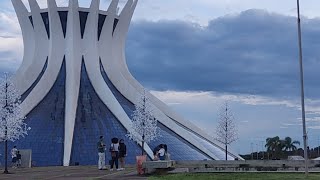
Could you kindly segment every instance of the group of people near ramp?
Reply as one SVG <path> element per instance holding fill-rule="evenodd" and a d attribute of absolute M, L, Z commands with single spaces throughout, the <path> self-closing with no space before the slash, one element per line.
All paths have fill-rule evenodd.
<path fill-rule="evenodd" d="M 109 166 L 110 164 L 110 171 L 114 171 L 114 166 L 117 171 L 125 170 L 125 158 L 127 155 L 127 149 L 123 139 L 113 138 L 111 139 L 111 143 L 108 147 L 104 142 L 104 137 L 100 135 L 100 138 L 97 144 L 98 154 L 99 157 L 98 162 L 98 169 L 101 170 L 106 170 L 107 168 L 105 164 L 106 152 L 109 151 L 110 155 Z M 167 152 L 167 145 L 165 144 L 161 144 L 156 147 L 155 147 L 153 151 L 154 155 L 154 159 L 152 160 L 169 160 L 170 156 Z M 120 169 L 119 166 L 119 160 L 120 162 Z"/>
<path fill-rule="evenodd" d="M 125 158 L 127 155 L 126 145 L 125 144 L 123 139 L 120 139 L 120 142 L 118 138 L 112 138 L 111 141 L 109 148 L 106 147 L 108 146 L 104 143 L 104 139 L 103 136 L 100 136 L 99 142 L 97 143 L 98 153 L 99 158 L 98 161 L 98 166 L 99 170 L 105 170 L 107 169 L 105 165 L 105 153 L 107 150 L 108 149 L 110 154 L 110 158 L 109 163 L 110 167 L 110 171 L 113 171 L 115 166 L 117 171 L 125 170 Z M 120 169 L 119 166 L 119 159 L 120 161 Z"/>

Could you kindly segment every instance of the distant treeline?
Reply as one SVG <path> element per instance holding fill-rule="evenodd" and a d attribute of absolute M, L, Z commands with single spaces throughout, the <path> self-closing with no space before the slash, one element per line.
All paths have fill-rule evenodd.
<path fill-rule="evenodd" d="M 274 136 L 276 137 L 271 137 L 266 139 L 266 143 L 265 145 L 266 151 L 254 152 L 253 152 L 249 154 L 241 155 L 244 159 L 248 160 L 255 159 L 270 159 L 268 160 L 277 159 L 288 159 L 288 156 L 304 156 L 304 152 L 302 148 L 297 148 L 296 145 L 300 145 L 300 141 L 294 141 L 289 137 L 284 138 L 286 139 L 280 139 L 279 136 Z M 308 153 L 309 159 L 313 159 L 319 157 L 320 155 L 320 146 L 313 148 L 309 149 L 309 146 L 308 149 Z"/>

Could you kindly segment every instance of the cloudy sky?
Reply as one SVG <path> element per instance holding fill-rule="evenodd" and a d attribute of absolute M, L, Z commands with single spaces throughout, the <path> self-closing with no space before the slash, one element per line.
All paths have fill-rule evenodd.
<path fill-rule="evenodd" d="M 215 131 L 218 118 L 218 111 L 225 101 L 228 101 L 238 128 L 239 140 L 232 145 L 235 151 L 242 154 L 261 149 L 266 138 L 278 135 L 282 138 L 289 136 L 296 140 L 302 141 L 298 53 L 296 14 L 296 0 L 290 0 L 182 0 L 140 0 L 134 15 L 127 40 L 126 55 L 129 68 L 134 77 L 158 97 L 189 120 L 193 122 L 213 136 Z M 320 1 L 316 0 L 301 1 L 305 81 L 305 93 L 306 101 L 308 141 L 311 147 L 317 146 L 320 141 L 320 62 L 319 58 L 320 54 Z M 23 54 L 23 48 L 20 28 L 13 9 L 10 0 L 0 0 L 0 71 L 14 71 L 19 67 Z M 101 0 L 101 9 L 107 9 L 110 0 Z M 81 6 L 89 7 L 89 0 L 79 0 Z M 59 6 L 67 5 L 68 0 L 57 0 Z M 42 7 L 46 7 L 46 0 L 37 0 Z M 120 9 L 127 0 L 121 0 Z"/>

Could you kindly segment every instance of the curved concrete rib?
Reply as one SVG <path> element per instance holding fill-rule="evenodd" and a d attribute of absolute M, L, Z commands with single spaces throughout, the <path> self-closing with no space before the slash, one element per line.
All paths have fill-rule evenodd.
<path fill-rule="evenodd" d="M 117 9 L 119 2 L 119 0 L 112 0 L 106 12 L 108 15 L 109 16 L 110 15 L 116 17 Z M 111 26 L 112 28 L 114 27 L 112 26 Z"/>
<path fill-rule="evenodd" d="M 98 20 L 98 16 L 99 0 L 95 1 L 92 1 L 90 8 L 90 12 L 88 16 L 84 38 L 83 40 L 85 45 L 84 52 L 84 59 L 89 79 L 93 86 L 95 91 L 99 97 L 102 101 L 110 110 L 117 118 L 126 129 L 128 131 L 130 131 L 130 125 L 131 121 L 109 88 L 105 82 L 101 74 L 97 69 L 100 69 L 100 65 L 98 53 L 97 30 Z M 149 146 L 145 145 L 145 150 L 150 157 L 153 158 L 153 153 Z M 141 147 L 141 143 L 139 142 L 139 143 Z M 112 2 L 115 3 L 117 2 Z"/>
<path fill-rule="evenodd" d="M 66 91 L 65 112 L 65 128 L 64 133 L 65 131 L 64 146 L 64 151 L 63 166 L 69 166 L 70 161 L 73 138 L 74 130 L 78 100 L 80 85 L 81 66 L 82 58 L 80 50 L 80 38 L 81 40 L 80 24 L 78 8 L 79 9 L 78 0 L 70 0 L 69 5 L 67 21 L 66 42 L 65 56 L 66 62 L 66 68 L 68 69 L 66 72 L 66 86 L 65 93 Z"/>
<path fill-rule="evenodd" d="M 22 93 L 28 90 L 36 80 L 40 74 L 46 62 L 48 51 L 49 42 L 46 30 L 40 13 L 40 8 L 36 0 L 29 0 L 33 23 L 34 28 L 34 32 L 37 32 L 36 36 L 34 37 L 35 41 L 35 48 L 36 50 L 34 54 L 32 65 L 28 66 L 26 71 L 23 73 L 24 81 L 20 82 L 19 87 Z"/>
<path fill-rule="evenodd" d="M 60 70 L 63 61 L 65 45 L 64 47 L 64 38 L 60 21 L 60 19 L 55 1 L 56 0 L 47 0 L 48 4 L 49 20 L 50 24 L 50 35 L 51 37 L 49 41 L 49 49 L 48 66 L 46 70 L 38 83 L 22 103 L 21 105 L 22 109 L 22 114 L 25 116 L 40 103 L 40 102 L 47 94 L 50 90 L 54 84 L 56 80 Z"/>
<path fill-rule="evenodd" d="M 130 97 L 132 97 L 136 95 L 136 90 L 131 91 L 128 89 L 132 89 L 132 86 L 127 81 L 121 73 L 115 68 L 119 62 L 117 59 L 113 60 L 113 54 L 117 51 L 115 47 L 119 47 L 121 45 L 118 40 L 113 38 L 113 29 L 114 19 L 116 16 L 116 11 L 119 0 L 113 0 L 110 5 L 108 11 L 109 16 L 107 16 L 102 29 L 100 39 L 98 43 L 99 43 L 99 56 L 100 54 L 102 64 L 108 75 L 109 79 L 110 79 L 114 80 L 112 81 L 116 86 L 117 87 L 121 87 L 121 89 L 127 89 L 126 94 Z M 129 8 L 132 4 L 132 1 L 128 1 L 124 8 L 124 10 Z"/>
<path fill-rule="evenodd" d="M 28 11 L 25 6 L 22 2 L 21 0 L 12 0 L 12 3 L 16 12 L 21 29 L 23 37 L 24 53 L 22 64 L 20 66 L 13 78 L 13 81 L 17 88 L 21 94 L 25 92 L 24 88 L 25 89 L 28 88 L 32 85 L 25 87 L 25 82 L 30 80 L 26 76 L 25 78 L 25 73 L 35 60 L 34 56 L 35 50 L 35 36 L 33 27 L 29 19 L 28 12 Z"/>
<path fill-rule="evenodd" d="M 106 56 L 110 56 L 112 52 L 112 42 L 111 44 L 112 39 L 112 35 L 113 29 L 114 19 L 116 16 L 116 11 L 119 1 L 120 0 L 112 0 L 112 1 L 107 11 L 108 13 L 108 15 L 105 20 L 101 32 L 100 39 L 98 43 L 99 52 L 102 54 Z M 110 57 L 109 57 L 108 60 L 112 58 Z M 103 48 L 102 45 L 105 45 Z"/>
<path fill-rule="evenodd" d="M 125 6 L 119 16 L 119 21 L 114 33 L 114 39 L 120 43 L 118 44 L 123 46 L 123 48 L 118 49 L 118 52 L 116 53 L 121 53 L 122 58 L 120 59 L 119 60 L 118 65 L 119 63 L 119 67 L 123 68 L 125 70 L 122 72 L 125 76 L 126 77 L 130 77 L 131 75 L 125 61 L 126 60 L 125 55 L 125 43 L 127 35 L 129 28 L 130 23 L 133 15 L 133 13 L 138 2 L 138 0 L 135 0 L 133 3 L 133 0 L 128 0 L 127 4 Z M 141 93 L 143 90 L 144 89 L 142 85 L 141 86 L 138 82 L 135 84 L 132 85 L 138 89 L 140 89 L 139 92 Z"/>

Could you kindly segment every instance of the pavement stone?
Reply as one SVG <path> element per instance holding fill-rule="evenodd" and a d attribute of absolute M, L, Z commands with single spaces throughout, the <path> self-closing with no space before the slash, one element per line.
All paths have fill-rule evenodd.
<path fill-rule="evenodd" d="M 83 180 L 106 179 L 113 180 L 111 179 L 124 180 L 147 180 L 147 176 L 138 176 L 135 167 L 133 166 L 127 168 L 123 171 L 118 171 L 100 170 L 95 166 L 71 166 L 67 167 L 57 166 L 52 166 L 50 167 L 42 167 L 24 168 L 20 168 L 14 169 L 10 168 L 8 169 L 11 174 L 3 174 L 4 169 L 2 167 L 0 170 L 0 179 L 7 180 L 37 180 L 78 180 Z"/>

